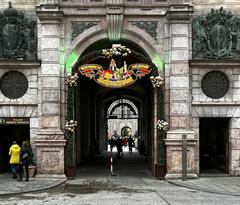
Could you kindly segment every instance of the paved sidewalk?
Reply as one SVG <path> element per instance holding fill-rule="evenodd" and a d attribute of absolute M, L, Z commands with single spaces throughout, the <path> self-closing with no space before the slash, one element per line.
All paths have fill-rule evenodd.
<path fill-rule="evenodd" d="M 227 176 L 229 177 L 201 177 L 198 179 L 191 179 L 186 181 L 178 180 L 169 180 L 168 182 L 174 185 L 175 185 L 191 189 L 196 190 L 202 191 L 210 193 L 223 194 L 227 195 L 240 196 L 240 177 L 233 177 Z"/>
<path fill-rule="evenodd" d="M 3 173 L 5 174 L 0 174 L 0 195 L 7 195 L 24 193 L 37 191 L 51 188 L 55 187 L 65 182 L 67 180 L 65 179 L 43 178 L 37 178 L 39 177 L 31 178 L 30 178 L 28 182 L 24 181 L 17 181 L 16 179 L 12 179 L 12 174 L 10 173 Z"/>
<path fill-rule="evenodd" d="M 88 177 L 85 175 L 81 176 L 77 176 L 76 180 L 71 180 L 48 178 L 30 178 L 29 182 L 22 181 L 20 182 L 15 179 L 11 179 L 11 174 L 7 173 L 8 174 L 0 174 L 0 195 L 5 195 L 18 194 L 37 191 L 48 189 L 58 186 L 65 183 L 65 186 L 74 185 L 81 186 L 82 190 L 87 189 L 90 187 L 95 188 L 101 189 L 112 188 L 114 184 L 118 184 L 124 187 L 130 185 L 131 187 L 136 186 L 135 188 L 139 189 L 150 188 L 157 191 L 161 186 L 162 182 L 150 176 L 143 177 L 134 177 L 126 176 L 125 174 L 119 173 L 116 177 L 112 177 L 106 173 L 96 176 L 91 173 Z M 185 181 L 179 180 L 172 180 L 166 181 L 175 186 L 179 186 L 191 189 L 210 193 L 223 194 L 225 195 L 240 196 L 240 177 L 202 177 L 198 179 L 193 179 Z M 136 180 L 138 178 L 138 180 L 149 181 L 148 186 L 139 185 Z M 104 184 L 104 187 L 98 186 L 100 185 L 97 183 Z M 150 183 L 152 185 L 149 187 Z"/>
<path fill-rule="evenodd" d="M 201 177 L 198 179 L 193 179 L 185 181 L 179 180 L 161 181 L 154 178 L 146 166 L 147 164 L 146 157 L 139 155 L 135 152 L 131 153 L 125 152 L 123 159 L 118 160 L 114 158 L 114 173 L 117 175 L 112 177 L 108 165 L 107 165 L 109 153 L 95 158 L 89 165 L 83 166 L 77 171 L 77 176 L 75 180 L 71 180 L 51 178 L 40 178 L 37 176 L 34 178 L 30 178 L 30 182 L 22 181 L 21 182 L 11 178 L 11 173 L 0 174 L 0 195 L 7 195 L 19 193 L 23 193 L 43 190 L 52 188 L 63 184 L 62 189 L 78 187 L 83 193 L 84 190 L 95 189 L 100 191 L 109 190 L 107 191 L 113 190 L 117 187 L 121 187 L 129 189 L 133 188 L 137 190 L 150 190 L 156 192 L 161 192 L 163 187 L 165 186 L 169 187 L 169 191 L 176 189 L 178 185 L 192 190 L 204 191 L 204 192 L 220 194 L 236 196 L 240 196 L 240 177 L 223 176 L 219 177 L 214 176 L 208 177 Z"/>

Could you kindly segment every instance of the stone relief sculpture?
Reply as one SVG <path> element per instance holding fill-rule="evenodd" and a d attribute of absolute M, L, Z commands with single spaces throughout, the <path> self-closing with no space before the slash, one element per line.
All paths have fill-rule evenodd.
<path fill-rule="evenodd" d="M 152 21 L 143 21 L 139 22 L 132 22 L 132 25 L 134 25 L 140 28 L 141 29 L 145 30 L 147 33 L 155 39 L 156 39 L 157 35 L 157 32 L 158 22 Z"/>
<path fill-rule="evenodd" d="M 26 18 L 23 13 L 18 11 L 12 7 L 11 2 L 9 2 L 9 8 L 4 10 L 3 13 L 0 13 L 0 59 L 10 59 L 33 60 L 37 59 L 37 45 L 36 28 L 35 30 L 36 25 L 36 21 L 31 20 Z"/>
<path fill-rule="evenodd" d="M 73 40 L 80 34 L 85 30 L 89 29 L 89 28 L 98 24 L 98 22 L 72 22 L 72 34 L 71 32 L 72 40 Z"/>
<path fill-rule="evenodd" d="M 212 9 L 210 13 L 205 17 L 199 16 L 193 19 L 192 25 L 193 35 L 193 59 L 236 59 L 240 58 L 240 18 L 234 17 L 230 12 L 226 12 L 222 7 L 218 10 L 214 10 Z"/>

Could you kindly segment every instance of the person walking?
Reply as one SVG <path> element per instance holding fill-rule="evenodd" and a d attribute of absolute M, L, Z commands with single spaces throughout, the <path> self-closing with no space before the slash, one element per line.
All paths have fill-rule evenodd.
<path fill-rule="evenodd" d="M 30 164 L 30 153 L 28 143 L 27 141 L 23 141 L 20 153 L 20 161 L 19 176 L 19 180 L 22 181 L 22 174 L 24 168 L 25 171 L 25 175 L 26 173 L 25 177 L 26 177 L 25 181 L 29 181 L 29 172 L 28 168 Z"/>
<path fill-rule="evenodd" d="M 115 143 L 113 137 L 111 137 L 110 141 L 109 139 L 110 150 L 112 153 L 113 148 Z"/>
<path fill-rule="evenodd" d="M 19 169 L 20 157 L 20 148 L 18 144 L 17 144 L 15 140 L 14 142 L 13 140 L 12 145 L 9 150 L 10 160 L 9 164 L 10 163 L 13 175 L 12 178 L 17 178 Z"/>
<path fill-rule="evenodd" d="M 118 137 L 116 141 L 116 145 L 117 149 L 118 153 L 117 151 L 117 156 L 118 158 L 122 158 L 123 156 L 123 151 L 122 146 L 123 148 L 123 142 L 122 138 Z"/>
<path fill-rule="evenodd" d="M 131 136 L 131 134 L 128 139 L 129 152 L 132 152 L 132 148 L 134 145 L 134 141 Z"/>

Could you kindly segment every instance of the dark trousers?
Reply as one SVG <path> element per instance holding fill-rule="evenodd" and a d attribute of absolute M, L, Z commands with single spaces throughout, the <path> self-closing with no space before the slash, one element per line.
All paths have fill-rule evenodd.
<path fill-rule="evenodd" d="M 122 147 L 117 147 L 117 152 L 118 150 L 117 155 L 118 159 L 119 158 L 123 157 L 123 152 Z"/>
<path fill-rule="evenodd" d="M 21 180 L 22 180 L 23 171 L 25 170 L 25 173 L 26 181 L 30 180 L 29 179 L 29 170 L 28 169 L 29 165 L 21 165 L 19 166 L 19 170 L 18 177 L 19 175 L 18 179 Z"/>

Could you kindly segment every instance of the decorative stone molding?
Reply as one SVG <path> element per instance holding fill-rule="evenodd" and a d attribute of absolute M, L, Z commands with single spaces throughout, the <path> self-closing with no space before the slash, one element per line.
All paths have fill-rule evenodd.
<path fill-rule="evenodd" d="M 213 69 L 218 68 L 234 68 L 239 69 L 240 65 L 240 60 L 226 60 L 220 59 L 216 60 L 212 60 L 208 59 L 210 60 L 203 60 L 205 61 L 199 60 L 190 60 L 189 63 L 191 67 L 198 68 L 204 68 L 209 69 L 209 68 Z"/>
<path fill-rule="evenodd" d="M 120 40 L 121 36 L 122 27 L 123 19 L 123 15 L 121 14 L 109 14 L 107 15 L 108 29 L 108 37 L 110 41 L 116 41 Z"/>
<path fill-rule="evenodd" d="M 219 117 L 224 117 L 228 118 L 235 117 L 240 117 L 240 109 L 238 105 L 236 104 L 234 105 L 226 103 L 222 104 L 220 103 L 216 103 L 212 102 L 214 103 L 200 103 L 194 103 L 192 109 L 192 116 L 195 117 L 210 117 L 214 118 Z"/>
<path fill-rule="evenodd" d="M 80 34 L 85 30 L 86 30 L 98 24 L 98 22 L 72 22 L 72 30 L 71 34 L 72 40 L 73 40 Z"/>
<path fill-rule="evenodd" d="M 63 11 L 53 11 L 49 10 L 51 11 L 45 10 L 47 11 L 38 10 L 36 11 L 38 18 L 39 16 L 39 19 L 43 21 L 44 20 L 48 21 L 50 20 L 54 20 L 58 21 L 62 19 L 63 17 Z"/>
<path fill-rule="evenodd" d="M 37 2 L 36 11 L 37 15 L 41 21 L 45 20 L 47 21 L 51 21 L 55 20 L 57 21 L 61 20 L 64 14 L 64 12 L 59 10 L 60 9 L 59 6 L 60 0 L 54 0 L 50 1 L 46 0 L 38 0 Z"/>
<path fill-rule="evenodd" d="M 105 3 L 109 6 L 113 8 L 118 8 L 118 6 L 122 6 L 124 4 L 124 0 L 105 0 Z"/>
<path fill-rule="evenodd" d="M 59 4 L 63 1 L 65 0 L 50 0 L 52 1 L 46 0 L 37 0 L 37 5 L 41 7 L 43 8 L 41 9 L 50 9 L 52 10 L 57 9 L 59 8 Z"/>
<path fill-rule="evenodd" d="M 132 22 L 132 25 L 134 25 L 140 28 L 141 29 L 145 30 L 147 33 L 155 39 L 156 39 L 157 35 L 157 31 L 158 23 L 157 21 L 143 21 L 139 22 Z"/>
<path fill-rule="evenodd" d="M 61 130 L 52 128 L 53 129 L 40 129 L 38 132 L 38 139 L 36 140 L 57 140 L 55 141 L 60 140 L 64 140 L 64 135 L 62 131 Z"/>
<path fill-rule="evenodd" d="M 192 0 L 170 0 L 169 3 L 175 5 L 185 4 L 189 4 L 192 3 Z M 161 0 L 163 1 L 165 0 Z"/>
<path fill-rule="evenodd" d="M 186 21 L 190 20 L 191 16 L 192 16 L 193 10 L 192 0 L 170 0 L 169 5 L 169 10 L 167 12 L 167 19 L 170 21 Z"/>
<path fill-rule="evenodd" d="M 61 1 L 65 1 L 63 0 L 37 0 L 37 3 L 41 5 L 43 4 L 44 6 L 44 4 L 51 5 L 56 5 L 60 3 Z"/>
<path fill-rule="evenodd" d="M 32 69 L 39 68 L 41 65 L 41 61 L 39 60 L 33 60 L 35 61 L 29 60 L 25 60 L 21 61 L 15 60 L 0 60 L 0 69 L 19 68 L 17 69 Z"/>
<path fill-rule="evenodd" d="M 2 105 L 2 103 L 0 103 L 0 113 L 1 117 L 11 117 L 15 118 L 18 117 L 22 118 L 37 117 L 38 115 L 38 110 L 37 106 L 31 105 L 21 105 L 23 106 L 15 105 L 9 105 L 9 103 L 6 105 Z"/>

